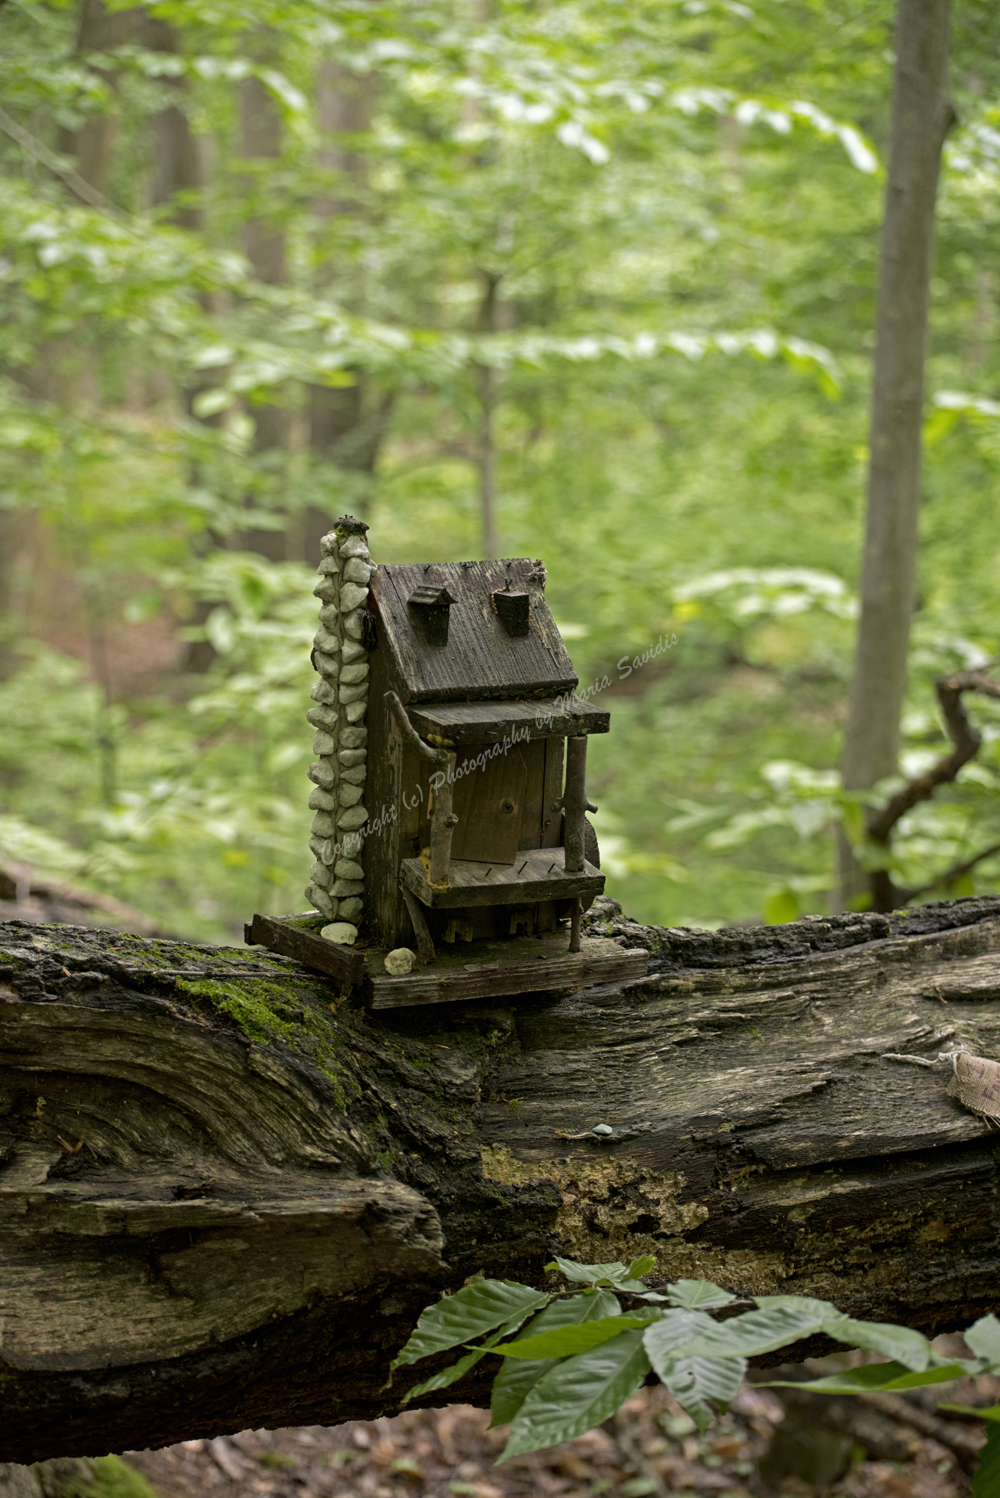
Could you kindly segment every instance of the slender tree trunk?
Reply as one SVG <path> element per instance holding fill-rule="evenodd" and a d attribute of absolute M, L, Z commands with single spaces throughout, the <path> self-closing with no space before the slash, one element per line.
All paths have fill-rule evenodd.
<path fill-rule="evenodd" d="M 376 94 L 375 77 L 359 74 L 328 58 L 319 65 L 316 86 L 317 123 L 324 143 L 317 155 L 318 166 L 332 176 L 331 189 L 316 198 L 313 209 L 319 222 L 321 261 L 317 277 L 318 289 L 335 290 L 345 304 L 359 311 L 363 299 L 356 262 L 337 265 L 335 235 L 353 222 L 361 226 L 366 215 L 367 159 L 355 140 L 370 129 Z M 355 384 L 344 388 L 313 384 L 308 387 L 308 440 L 312 458 L 368 480 L 374 472 L 391 408 L 391 398 L 374 399 L 362 368 L 353 369 Z M 329 530 L 333 517 L 345 507 L 332 483 L 328 505 L 309 505 L 303 520 L 303 556 L 312 564 L 319 559 L 319 539 Z M 364 501 L 348 495 L 347 507 L 363 513 Z"/>
<path fill-rule="evenodd" d="M 500 556 L 500 544 L 497 532 L 495 507 L 496 503 L 495 446 L 494 422 L 497 403 L 497 374 L 492 364 L 480 364 L 478 368 L 479 397 L 481 410 L 479 440 L 480 502 L 483 554 L 486 559 Z M 497 332 L 500 274 L 484 270 L 482 274 L 484 288 L 480 309 L 479 330 L 491 334 Z"/>
<path fill-rule="evenodd" d="M 91 115 L 75 131 L 62 131 L 59 148 L 75 157 L 77 172 L 104 196 L 109 197 L 110 177 L 119 118 L 113 109 L 103 113 Z M 77 58 L 85 59 L 94 54 L 108 54 L 136 39 L 143 12 L 138 8 L 110 11 L 101 0 L 83 0 L 76 47 Z M 117 88 L 117 74 L 99 65 L 94 70 L 112 90 Z"/>
<path fill-rule="evenodd" d="M 168 86 L 177 102 L 161 109 L 152 118 L 154 169 L 151 194 L 153 207 L 166 207 L 170 221 L 189 232 L 203 234 L 205 227 L 204 191 L 205 171 L 201 143 L 191 128 L 186 105 L 188 89 L 187 80 L 182 76 L 168 80 Z M 219 380 L 219 370 L 214 370 L 210 376 L 192 377 L 177 394 L 187 415 L 209 429 L 222 427 L 222 413 L 201 417 L 196 412 L 197 396 Z M 175 28 L 163 20 L 146 15 L 143 24 L 143 42 L 149 48 L 172 56 L 180 52 L 180 38 Z M 185 650 L 184 670 L 201 673 L 208 669 L 217 655 L 208 639 L 193 640 Z M 188 481 L 193 490 L 202 487 L 205 477 L 194 445 L 188 461 Z M 198 601 L 188 622 L 202 627 L 216 604 L 211 601 Z M 219 314 L 219 293 L 201 293 L 201 305 L 208 315 Z M 210 530 L 202 539 L 206 551 L 225 547 L 225 537 Z"/>
<path fill-rule="evenodd" d="M 245 161 L 266 163 L 280 159 L 282 147 L 282 121 L 280 107 L 272 93 L 255 76 L 242 79 L 239 88 L 240 128 L 240 152 Z M 243 248 L 259 279 L 269 285 L 283 285 L 287 279 L 285 232 L 278 218 L 266 212 L 261 177 L 247 175 L 246 189 L 253 199 L 253 209 L 243 229 Z M 290 412 L 285 405 L 267 402 L 252 407 L 250 413 L 255 423 L 253 450 L 259 465 L 263 492 L 278 489 L 281 472 L 286 465 L 290 431 Z M 245 546 L 275 562 L 286 559 L 285 527 L 274 529 L 250 525 L 244 535 Z M 271 54 L 274 39 L 263 28 L 253 39 L 252 51 L 261 58 Z"/>
<path fill-rule="evenodd" d="M 38 557 L 49 549 L 41 538 L 37 510 L 0 510 L 0 680 L 13 673 L 20 662 L 15 640 L 24 628 L 24 611 L 21 604 L 19 572 L 38 566 Z M 14 377 L 30 398 L 68 408 L 95 392 L 97 385 L 95 363 L 91 353 L 72 333 L 45 339 L 35 348 L 31 364 L 14 369 Z M 74 157 L 76 172 L 103 196 L 108 197 L 118 121 L 114 107 L 90 116 L 76 130 L 59 132 L 58 145 L 63 154 Z M 133 9 L 110 12 L 100 0 L 82 0 L 74 57 L 86 64 L 94 54 L 108 55 L 136 38 L 141 11 Z M 117 73 L 106 67 L 92 68 L 113 92 L 117 82 Z"/>
<path fill-rule="evenodd" d="M 950 0 L 899 0 L 896 30 L 896 64 L 890 157 L 880 264 L 866 539 L 861 594 L 861 614 L 843 763 L 844 785 L 847 790 L 866 789 L 897 770 L 901 713 L 906 687 L 909 634 L 915 596 L 924 375 L 936 194 L 942 146 L 953 115 L 948 92 L 948 32 Z M 840 838 L 841 903 L 845 905 L 868 891 L 868 880 L 842 832 Z"/>
<path fill-rule="evenodd" d="M 154 172 L 152 190 L 153 206 L 170 205 L 170 221 L 179 227 L 201 233 L 204 228 L 204 210 L 201 198 L 204 187 L 204 173 L 198 137 L 191 130 L 187 111 L 184 106 L 188 90 L 186 77 L 181 76 L 167 80 L 167 86 L 178 102 L 167 105 L 151 117 L 154 142 Z M 172 55 L 180 53 L 180 39 L 174 27 L 159 18 L 146 16 L 143 23 L 143 42 L 149 49 Z"/>

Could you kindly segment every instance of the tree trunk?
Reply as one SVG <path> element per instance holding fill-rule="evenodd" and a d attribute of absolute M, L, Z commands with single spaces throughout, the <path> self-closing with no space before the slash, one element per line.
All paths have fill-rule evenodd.
<path fill-rule="evenodd" d="M 246 176 L 245 187 L 254 207 L 243 228 L 243 248 L 259 279 L 269 285 L 283 285 L 287 279 L 285 232 L 278 217 L 267 211 L 266 179 L 261 175 Z M 280 107 L 274 96 L 257 77 L 244 78 L 239 85 L 240 127 L 240 154 L 246 162 L 275 162 L 282 154 L 282 120 Z M 261 497 L 277 514 L 281 507 L 271 498 L 281 490 L 281 474 L 286 464 L 290 432 L 290 411 L 285 405 L 265 401 L 252 407 L 250 413 L 255 424 L 253 451 L 258 461 Z M 251 524 L 243 535 L 246 548 L 277 562 L 286 560 L 286 526 L 279 524 L 274 528 Z M 274 41 L 263 28 L 253 39 L 251 51 L 261 59 L 270 57 Z M 249 504 L 257 504 L 258 496 L 250 496 Z"/>
<path fill-rule="evenodd" d="M 906 689 L 909 634 L 915 596 L 925 357 L 936 195 L 942 146 L 953 116 L 948 90 L 948 32 L 950 0 L 899 0 L 896 30 L 896 64 L 890 156 L 881 252 L 874 378 L 866 538 L 861 593 L 861 614 L 843 762 L 844 785 L 847 790 L 868 789 L 897 770 L 901 712 Z M 841 902 L 845 905 L 869 891 L 869 881 L 842 832 L 840 836 Z"/>
<path fill-rule="evenodd" d="M 477 1270 L 539 1281 L 554 1250 L 592 1263 L 654 1252 L 662 1277 L 710 1277 L 735 1291 L 819 1293 L 854 1314 L 943 1331 L 1000 1308 L 995 1246 L 1000 1219 L 994 1139 L 987 1127 L 946 1094 L 946 1075 L 881 1059 L 883 1051 L 935 1053 L 945 1041 L 995 1053 L 1000 1025 L 1000 898 L 927 905 L 908 916 L 856 915 L 746 931 L 708 933 L 637 927 L 600 900 L 587 918 L 601 932 L 652 952 L 649 977 L 572 994 L 368 1014 L 347 1004 L 321 975 L 267 952 L 192 946 L 76 927 L 0 924 L 0 1403 L 0 1459 L 19 1462 L 164 1444 L 249 1427 L 369 1419 L 397 1411 L 412 1373 L 387 1383 L 388 1366 L 425 1303 Z M 489 1369 L 470 1375 L 449 1398 L 484 1401 Z M 605 1143 L 578 1137 L 600 1123 L 613 1127 Z M 823 1350 L 815 1338 L 791 1357 Z"/>
<path fill-rule="evenodd" d="M 105 197 L 109 196 L 110 176 L 118 124 L 117 112 L 111 108 L 103 113 L 91 115 L 75 131 L 62 131 L 60 138 L 60 150 L 75 157 L 77 171 L 87 182 Z M 76 46 L 76 56 L 85 60 L 92 54 L 108 54 L 136 40 L 143 12 L 140 8 L 109 11 L 102 0 L 83 0 Z M 97 66 L 94 70 L 113 91 L 117 85 L 116 73 Z"/>
<path fill-rule="evenodd" d="M 489 363 L 477 365 L 478 389 L 480 408 L 479 456 L 480 490 L 480 509 L 482 533 L 483 557 L 490 558 L 500 557 L 500 546 L 496 523 L 496 460 L 494 423 L 497 404 L 497 376 L 495 368 Z M 498 294 L 501 274 L 482 270 L 483 291 L 478 320 L 480 332 L 491 334 L 497 332 Z"/>
<path fill-rule="evenodd" d="M 202 234 L 205 228 L 204 192 L 205 184 L 204 162 L 199 138 L 192 132 L 186 106 L 188 91 L 187 79 L 183 76 L 166 80 L 178 103 L 167 105 L 152 117 L 154 168 L 152 188 L 152 205 L 167 208 L 171 222 L 191 232 Z M 223 427 L 223 412 L 200 417 L 196 411 L 197 395 L 219 383 L 220 372 L 217 368 L 200 376 L 193 376 L 177 394 L 189 418 L 212 430 Z M 143 22 L 143 41 L 148 48 L 171 55 L 179 54 L 181 46 L 179 34 L 170 23 L 147 15 Z M 207 671 L 217 656 L 211 642 L 204 638 L 191 641 L 185 649 L 184 669 L 198 674 Z M 191 448 L 188 464 L 188 484 L 198 490 L 206 482 L 196 442 Z M 197 600 L 187 622 L 201 628 L 217 604 L 213 601 Z M 201 292 L 199 301 L 207 314 L 217 316 L 221 310 L 221 293 Z M 211 529 L 200 540 L 206 550 L 225 548 L 225 537 Z"/>
<path fill-rule="evenodd" d="M 361 272 L 358 258 L 338 263 L 338 254 L 342 255 L 344 222 L 361 225 L 366 215 L 367 159 L 353 138 L 363 135 L 370 129 L 376 94 L 374 75 L 357 73 L 328 58 L 319 65 L 316 87 L 317 124 L 324 144 L 317 154 L 317 165 L 331 177 L 330 187 L 313 202 L 320 235 L 318 290 L 332 292 L 353 311 L 360 311 L 363 301 L 359 279 Z M 391 401 L 372 396 L 364 370 L 354 368 L 354 385 L 337 388 L 315 383 L 308 387 L 309 448 L 314 459 L 361 480 L 361 499 L 348 493 L 346 501 L 334 474 L 330 476 L 328 504 L 307 506 L 303 521 L 303 558 L 313 566 L 319 561 L 321 537 L 331 528 L 333 517 L 349 508 L 362 515 L 366 510 L 364 481 L 373 475 L 387 424 Z"/>
<path fill-rule="evenodd" d="M 152 200 L 154 206 L 170 205 L 170 221 L 182 228 L 199 233 L 204 230 L 204 209 L 201 197 L 204 187 L 204 171 L 198 138 L 191 130 L 185 103 L 188 91 L 186 78 L 182 76 L 165 80 L 178 103 L 168 105 L 152 116 L 154 141 L 154 169 Z M 143 42 L 149 49 L 172 55 L 180 53 L 180 41 L 177 31 L 167 21 L 146 15 L 143 24 Z"/>

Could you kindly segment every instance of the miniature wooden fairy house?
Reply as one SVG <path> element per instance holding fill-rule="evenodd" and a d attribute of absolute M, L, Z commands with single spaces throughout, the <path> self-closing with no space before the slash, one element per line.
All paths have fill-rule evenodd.
<path fill-rule="evenodd" d="M 375 566 L 367 549 L 367 525 L 347 515 L 325 536 L 316 592 L 322 603 L 312 659 L 319 676 L 308 716 L 314 727 L 312 869 L 306 895 L 324 919 L 329 940 L 344 949 L 344 974 L 355 984 L 363 971 L 370 1003 L 414 1003 L 494 993 L 544 991 L 645 972 L 646 955 L 580 935 L 580 914 L 605 887 L 585 789 L 586 739 L 609 730 L 609 714 L 574 696 L 577 678 L 546 601 L 544 567 L 527 559 L 442 564 Z M 419 971 L 407 974 L 383 959 L 404 948 L 419 954 Z"/>

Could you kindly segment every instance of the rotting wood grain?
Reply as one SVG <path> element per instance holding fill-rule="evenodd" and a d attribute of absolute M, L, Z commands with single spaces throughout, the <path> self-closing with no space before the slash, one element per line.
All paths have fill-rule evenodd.
<path fill-rule="evenodd" d="M 587 927 L 624 950 L 649 949 L 650 974 L 560 998 L 529 997 L 372 1015 L 339 1007 L 338 984 L 265 952 L 259 981 L 246 976 L 255 954 L 72 927 L 0 925 L 0 1295 L 5 1297 L 0 1365 L 0 1459 L 17 1461 L 161 1444 L 241 1428 L 374 1417 L 397 1410 L 406 1379 L 385 1387 L 386 1369 L 424 1303 L 476 1270 L 537 1280 L 554 1249 L 595 1260 L 655 1252 L 664 1275 L 704 1275 L 743 1293 L 780 1289 L 826 1296 L 850 1312 L 942 1331 L 999 1308 L 996 1138 L 946 1092 L 946 1076 L 881 1060 L 884 1051 L 928 1054 L 962 1043 L 979 1056 L 1000 1056 L 1000 899 L 923 906 L 905 916 L 850 916 L 743 932 L 658 931 L 622 919 L 608 900 L 597 901 Z M 482 1402 L 488 1366 L 448 1395 Z M 603 1122 L 614 1130 L 607 1144 L 572 1138 Z"/>

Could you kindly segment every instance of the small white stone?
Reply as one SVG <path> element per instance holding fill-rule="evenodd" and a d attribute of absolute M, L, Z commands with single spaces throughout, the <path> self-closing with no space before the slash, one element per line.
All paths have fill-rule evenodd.
<path fill-rule="evenodd" d="M 415 953 L 408 948 L 402 947 L 393 950 L 386 954 L 384 961 L 385 971 L 394 976 L 401 976 L 407 974 L 412 970 L 415 959 Z"/>
<path fill-rule="evenodd" d="M 366 764 L 367 754 L 366 748 L 343 748 L 339 751 L 338 758 L 341 765 L 347 767 L 362 767 Z"/>
<path fill-rule="evenodd" d="M 317 859 L 312 865 L 310 871 L 310 879 L 313 884 L 325 889 L 329 888 L 334 878 L 332 869 Z"/>
<path fill-rule="evenodd" d="M 338 654 L 340 650 L 340 639 L 321 625 L 314 635 L 313 644 L 318 651 L 334 654 Z"/>
<path fill-rule="evenodd" d="M 336 680 L 339 674 L 340 663 L 337 657 L 328 653 L 315 650 L 313 654 L 314 667 L 325 678 L 329 680 Z"/>
<path fill-rule="evenodd" d="M 367 708 L 367 698 L 349 703 L 344 709 L 344 715 L 348 724 L 353 724 L 359 722 L 365 715 Z"/>
<path fill-rule="evenodd" d="M 337 623 L 340 611 L 336 604 L 329 602 L 322 607 L 319 612 L 319 618 L 322 625 L 326 628 L 332 630 L 336 628 Z"/>
<path fill-rule="evenodd" d="M 331 531 L 323 536 L 320 540 L 320 548 L 322 556 L 335 555 L 339 552 L 340 539 L 335 531 Z"/>
<path fill-rule="evenodd" d="M 334 837 L 336 833 L 336 827 L 334 819 L 327 810 L 316 811 L 311 826 L 312 833 L 317 837 L 327 839 Z"/>
<path fill-rule="evenodd" d="M 321 756 L 329 756 L 334 754 L 336 750 L 335 740 L 330 733 L 320 729 L 314 734 L 312 747 L 315 754 Z"/>
<path fill-rule="evenodd" d="M 355 640 L 360 640 L 362 631 L 363 610 L 358 608 L 343 616 L 342 622 L 345 635 Z"/>
<path fill-rule="evenodd" d="M 336 580 L 331 577 L 323 577 L 312 590 L 313 594 L 324 603 L 336 603 L 339 589 Z"/>
<path fill-rule="evenodd" d="M 366 744 L 368 731 L 363 725 L 356 725 L 342 729 L 340 736 L 341 751 L 360 748 Z"/>
<path fill-rule="evenodd" d="M 340 563 L 335 555 L 329 555 L 322 558 L 317 570 L 324 575 L 335 575 L 340 573 L 341 569 Z"/>
<path fill-rule="evenodd" d="M 311 698 L 315 701 L 331 705 L 335 705 L 337 701 L 337 695 L 336 688 L 321 680 L 313 684 L 310 693 Z"/>
<path fill-rule="evenodd" d="M 339 702 L 345 704 L 360 700 L 367 697 L 368 689 L 367 683 L 341 685 L 338 692 Z"/>
<path fill-rule="evenodd" d="M 358 661 L 344 664 L 341 669 L 340 678 L 341 685 L 351 685 L 363 682 L 367 679 L 369 672 L 369 667 L 367 663 Z"/>
<path fill-rule="evenodd" d="M 352 639 L 348 639 L 344 641 L 342 649 L 342 659 L 345 664 L 362 659 L 367 661 L 368 653 L 365 649 L 357 640 Z"/>
<path fill-rule="evenodd" d="M 320 933 L 322 937 L 334 943 L 346 945 L 353 945 L 358 935 L 358 928 L 349 922 L 343 921 L 337 921 L 322 928 Z"/>
<path fill-rule="evenodd" d="M 343 810 L 338 815 L 337 820 L 338 828 L 342 831 L 352 831 L 361 827 L 368 819 L 368 812 L 363 805 L 358 804 Z"/>
<path fill-rule="evenodd" d="M 331 899 L 327 892 L 320 887 L 310 883 L 305 890 L 305 896 L 319 913 L 330 918 L 337 914 L 337 902 Z"/>
<path fill-rule="evenodd" d="M 336 879 L 331 888 L 331 894 L 335 897 L 342 897 L 361 896 L 364 887 L 363 881 Z"/>
<path fill-rule="evenodd" d="M 323 705 L 319 705 L 308 710 L 306 716 L 308 721 L 313 727 L 326 730 L 332 733 L 338 725 L 339 720 L 337 712 L 333 708 Z"/>
<path fill-rule="evenodd" d="M 341 783 L 338 793 L 338 800 L 340 805 L 344 807 L 351 807 L 357 805 L 362 798 L 363 790 L 361 786 L 345 783 Z"/>
<path fill-rule="evenodd" d="M 366 560 L 370 559 L 370 555 L 365 538 L 361 535 L 353 535 L 346 538 L 339 547 L 339 554 L 343 558 L 359 557 Z"/>
<path fill-rule="evenodd" d="M 326 759 L 314 761 L 309 767 L 308 778 L 316 784 L 326 790 L 332 790 L 338 781 L 335 770 Z"/>
<path fill-rule="evenodd" d="M 363 786 L 367 778 L 367 769 L 366 764 L 362 764 L 342 769 L 340 775 L 341 783 Z"/>
<path fill-rule="evenodd" d="M 343 570 L 343 578 L 347 581 L 355 583 L 363 587 L 367 587 L 373 568 L 359 557 L 353 557 L 346 561 Z"/>
<path fill-rule="evenodd" d="M 316 786 L 310 794 L 308 804 L 310 809 L 329 812 L 334 810 L 337 804 L 335 795 L 329 791 Z"/>
<path fill-rule="evenodd" d="M 322 836 L 312 833 L 309 838 L 309 846 L 315 858 L 327 867 L 331 866 L 333 843 L 330 835 Z"/>
<path fill-rule="evenodd" d="M 362 606 L 367 600 L 369 591 L 367 587 L 361 587 L 355 583 L 346 583 L 341 586 L 340 603 L 341 610 L 345 614 Z"/>
<path fill-rule="evenodd" d="M 355 925 L 359 924 L 363 911 L 363 900 L 358 897 L 349 897 L 339 901 L 339 912 L 344 920 L 352 921 Z"/>
<path fill-rule="evenodd" d="M 365 872 L 359 863 L 355 863 L 352 858 L 338 858 L 332 870 L 338 879 L 361 879 L 365 878 Z"/>

